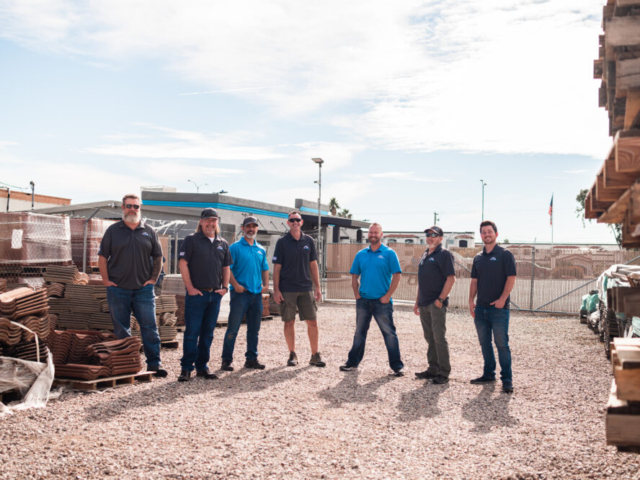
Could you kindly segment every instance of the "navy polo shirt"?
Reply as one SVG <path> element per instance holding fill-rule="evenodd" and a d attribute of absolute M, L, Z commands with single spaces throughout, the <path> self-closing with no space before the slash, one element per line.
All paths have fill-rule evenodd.
<path fill-rule="evenodd" d="M 304 292 L 313 290 L 313 284 L 310 273 L 310 263 L 317 260 L 316 250 L 313 239 L 309 235 L 301 234 L 300 240 L 296 240 L 290 232 L 277 241 L 273 258 L 273 263 L 281 265 L 279 284 L 279 288 L 281 292 Z"/>
<path fill-rule="evenodd" d="M 266 251 L 256 240 L 252 246 L 242 237 L 240 240 L 232 244 L 229 249 L 232 258 L 231 271 L 236 281 L 247 290 L 255 295 L 262 292 L 262 272 L 269 270 Z M 233 291 L 233 285 L 229 288 Z"/>
<path fill-rule="evenodd" d="M 433 253 L 429 255 L 429 250 L 426 250 L 421 259 L 418 270 L 418 282 L 419 286 L 418 293 L 418 305 L 425 307 L 438 300 L 448 276 L 455 275 L 454 259 L 452 253 L 448 250 L 442 248 L 442 244 L 438 246 Z M 448 297 L 443 304 L 448 306 Z"/>
<path fill-rule="evenodd" d="M 516 275 L 516 264 L 513 254 L 498 245 L 488 254 L 483 247 L 483 251 L 474 257 L 471 274 L 471 278 L 477 279 L 478 290 L 476 304 L 483 307 L 490 307 L 492 302 L 496 301 L 502 294 L 508 277 Z M 510 297 L 508 297 L 503 308 L 508 309 L 510 305 Z"/>
<path fill-rule="evenodd" d="M 201 231 L 186 237 L 183 242 L 179 254 L 179 258 L 186 261 L 193 286 L 197 289 L 202 290 L 212 289 L 215 290 L 222 288 L 222 274 L 223 268 L 231 265 L 231 257 L 228 244 L 223 238 L 217 235 L 212 240 Z"/>
<path fill-rule="evenodd" d="M 162 256 L 162 249 L 155 230 L 141 221 L 135 229 L 130 228 L 121 220 L 108 228 L 103 236 L 98 254 L 107 259 L 107 268 L 110 281 L 114 282 L 118 287 L 133 290 L 140 289 L 146 281 L 150 280 L 153 266 L 153 258 Z"/>
<path fill-rule="evenodd" d="M 359 292 L 362 298 L 373 300 L 381 298 L 386 294 L 390 287 L 393 274 L 402 272 L 396 252 L 381 243 L 378 249 L 374 251 L 369 247 L 358 252 L 355 257 L 350 272 L 351 274 L 360 275 L 360 281 Z"/>

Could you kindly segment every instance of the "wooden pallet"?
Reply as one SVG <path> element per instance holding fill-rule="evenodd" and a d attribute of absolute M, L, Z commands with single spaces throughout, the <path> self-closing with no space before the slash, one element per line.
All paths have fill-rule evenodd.
<path fill-rule="evenodd" d="M 616 381 L 613 380 L 607 407 L 606 422 L 606 434 L 607 444 L 622 447 L 640 447 L 640 402 L 629 402 L 618 398 L 617 394 Z"/>
<path fill-rule="evenodd" d="M 184 332 L 186 329 L 186 327 L 184 326 L 177 326 L 176 329 L 176 331 L 180 332 Z"/>
<path fill-rule="evenodd" d="M 166 349 L 175 349 L 179 348 L 179 341 L 177 340 L 173 340 L 175 341 L 166 342 L 162 342 L 161 344 L 161 348 Z"/>
<path fill-rule="evenodd" d="M 149 382 L 152 380 L 154 372 L 148 372 L 148 371 L 135 374 L 117 376 L 86 381 L 84 380 L 71 379 L 55 378 L 52 387 L 53 388 L 60 386 L 69 386 L 75 390 L 90 391 L 103 390 L 109 388 L 114 388 L 118 386 L 128 385 L 132 385 L 136 383 Z"/>

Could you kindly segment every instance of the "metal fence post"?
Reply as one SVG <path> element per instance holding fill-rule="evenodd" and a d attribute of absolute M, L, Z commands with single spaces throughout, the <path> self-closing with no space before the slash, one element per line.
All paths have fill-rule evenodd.
<path fill-rule="evenodd" d="M 532 249 L 532 253 L 531 274 L 530 297 L 530 310 L 533 310 L 534 287 L 535 271 L 535 245 Z"/>

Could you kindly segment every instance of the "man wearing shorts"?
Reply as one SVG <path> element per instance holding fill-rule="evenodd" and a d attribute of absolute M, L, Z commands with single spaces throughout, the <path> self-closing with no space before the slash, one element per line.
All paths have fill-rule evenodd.
<path fill-rule="evenodd" d="M 302 232 L 303 219 L 298 211 L 289 212 L 287 223 L 290 231 L 276 243 L 275 251 L 273 259 L 274 267 L 273 281 L 274 285 L 274 299 L 280 306 L 281 314 L 284 325 L 284 335 L 289 351 L 288 366 L 297 366 L 298 360 L 295 351 L 295 318 L 297 309 L 301 321 L 306 321 L 312 356 L 308 364 L 320 367 L 325 366 L 318 351 L 318 330 L 316 312 L 316 301 L 321 300 L 321 292 L 316 251 L 313 239 Z"/>

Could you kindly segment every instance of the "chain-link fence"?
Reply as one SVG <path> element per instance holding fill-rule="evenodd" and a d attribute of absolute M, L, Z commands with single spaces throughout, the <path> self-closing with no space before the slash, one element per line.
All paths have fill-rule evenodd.
<path fill-rule="evenodd" d="M 513 309 L 575 314 L 580 308 L 582 295 L 595 288 L 595 283 L 599 275 L 611 265 L 629 263 L 640 264 L 640 252 L 566 248 L 541 249 L 529 246 L 525 247 L 502 245 L 513 253 L 517 264 L 517 279 L 511 298 Z M 326 256 L 326 299 L 353 299 L 349 270 L 357 252 L 368 246 L 361 244 L 328 244 Z M 403 272 L 401 283 L 394 295 L 395 300 L 415 301 L 418 283 L 417 276 L 418 267 L 425 249 L 425 245 L 394 244 L 392 248 L 397 253 Z M 450 307 L 467 308 L 470 283 L 470 274 L 474 256 L 482 250 L 481 246 L 474 248 L 450 248 L 454 256 L 456 271 L 456 282 L 450 295 Z"/>

